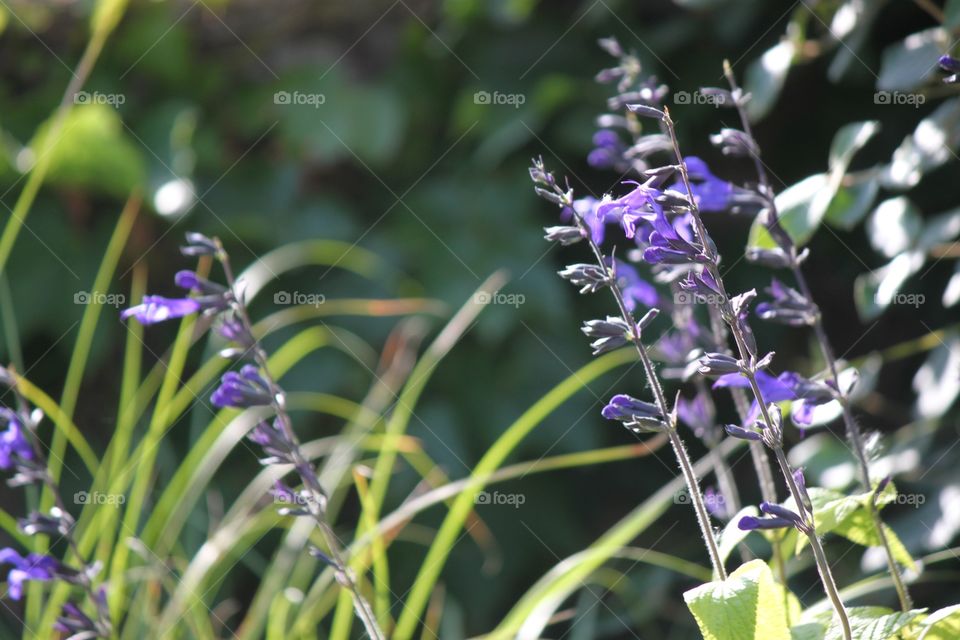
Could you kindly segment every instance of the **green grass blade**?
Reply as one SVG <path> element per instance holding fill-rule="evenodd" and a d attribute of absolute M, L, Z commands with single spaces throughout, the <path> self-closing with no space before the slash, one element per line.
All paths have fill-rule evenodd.
<path fill-rule="evenodd" d="M 472 479 L 468 490 L 460 494 L 444 520 L 421 566 L 403 610 L 398 620 L 394 637 L 398 640 L 410 640 L 416 629 L 421 614 L 432 592 L 437 579 L 465 521 L 474 508 L 476 495 L 483 489 L 483 478 L 497 469 L 520 442 L 552 412 L 591 381 L 610 370 L 632 361 L 634 357 L 631 353 L 621 350 L 604 355 L 583 367 L 555 387 L 529 409 L 500 436 L 470 474 Z"/>

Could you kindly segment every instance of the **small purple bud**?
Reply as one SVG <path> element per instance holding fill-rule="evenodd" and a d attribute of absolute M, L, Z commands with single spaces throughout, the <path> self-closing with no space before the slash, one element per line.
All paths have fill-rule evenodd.
<path fill-rule="evenodd" d="M 663 120 L 664 116 L 664 112 L 654 107 L 642 104 L 628 104 L 627 107 L 630 111 L 635 113 L 639 116 L 653 118 L 659 120 Z"/>
<path fill-rule="evenodd" d="M 762 530 L 768 530 L 792 527 L 795 523 L 790 520 L 776 517 L 766 518 L 758 518 L 751 516 L 743 516 L 738 522 L 738 528 L 743 531 Z"/>
<path fill-rule="evenodd" d="M 758 432 L 745 429 L 735 425 L 728 424 L 724 426 L 725 431 L 732 437 L 752 441 L 759 441 L 762 439 L 762 435 Z"/>

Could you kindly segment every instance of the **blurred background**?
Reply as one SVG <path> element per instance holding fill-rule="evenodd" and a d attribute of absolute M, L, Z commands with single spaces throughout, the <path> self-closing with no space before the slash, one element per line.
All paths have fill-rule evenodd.
<path fill-rule="evenodd" d="M 583 194 L 623 193 L 616 174 L 591 169 L 585 160 L 610 88 L 594 84 L 595 73 L 612 62 L 595 42 L 611 34 L 640 57 L 646 70 L 678 92 L 721 83 L 721 60 L 729 59 L 740 77 L 790 30 L 803 44 L 755 133 L 778 190 L 827 168 L 827 154 L 836 128 L 851 121 L 879 119 L 883 128 L 854 162 L 859 167 L 883 161 L 936 105 L 878 105 L 873 97 L 884 50 L 936 22 L 911 1 L 880 2 L 842 74 L 830 70 L 841 47 L 826 36 L 840 2 L 711 1 L 357 0 L 300 1 L 200 0 L 133 2 L 104 50 L 53 152 L 51 169 L 0 282 L 4 335 L 0 358 L 21 367 L 55 397 L 76 337 L 82 304 L 126 196 L 140 187 L 145 201 L 111 293 L 127 293 L 134 262 L 149 264 L 151 292 L 173 294 L 171 275 L 189 264 L 176 251 L 187 229 L 221 237 L 241 267 L 279 245 L 307 238 L 337 239 L 379 254 L 394 274 L 375 286 L 338 271 L 304 273 L 273 288 L 338 298 L 423 294 L 457 309 L 489 274 L 505 267 L 512 277 L 502 292 L 523 303 L 490 305 L 430 382 L 410 428 L 450 478 L 464 477 L 504 428 L 559 381 L 591 359 L 579 324 L 608 311 L 606 298 L 581 298 L 554 275 L 566 263 L 580 260 L 579 248 L 554 249 L 542 240 L 542 227 L 553 223 L 556 213 L 533 195 L 526 169 L 531 157 L 540 155 Z M 469 633 L 487 632 L 527 587 L 563 557 L 582 549 L 672 475 L 667 453 L 663 461 L 634 460 L 528 477 L 499 489 L 525 495 L 524 505 L 480 511 L 494 537 L 486 549 L 462 539 L 443 574 L 453 610 Z M 38 136 L 69 82 L 87 37 L 91 3 L 72 0 L 6 1 L 0 14 L 0 200 L 5 218 L 23 187 Z M 812 240 L 808 273 L 835 349 L 850 361 L 955 326 L 960 317 L 939 302 L 956 260 L 942 260 L 908 288 L 932 301 L 920 307 L 899 305 L 866 319 L 854 304 L 854 279 L 886 262 L 860 227 L 822 230 Z M 549 419 L 519 447 L 520 461 L 632 442 L 631 435 L 600 418 L 599 409 L 614 391 L 642 394 L 642 380 L 635 371 L 601 378 Z M 888 519 L 915 555 L 950 544 L 960 523 L 938 500 L 944 486 L 960 497 L 959 477 L 943 462 L 926 475 L 906 469 L 900 486 L 930 492 L 920 524 L 911 506 L 891 506 Z M 670 618 L 689 618 L 676 593 L 694 583 L 662 569 L 625 565 L 613 599 L 638 628 L 667 630 Z M 76 420 L 93 444 L 106 442 L 115 418 L 122 326 L 118 320 L 100 327 Z M 911 382 L 931 346 L 905 351 L 885 364 L 859 413 L 864 428 L 886 433 L 916 420 Z M 707 105 L 673 105 L 684 150 L 707 159 L 723 179 L 752 180 L 749 163 L 724 162 L 707 138 L 735 117 Z M 370 376 L 345 357 L 325 356 L 297 366 L 289 385 L 362 398 Z M 762 287 L 755 268 L 739 262 L 750 220 L 729 218 L 713 226 L 735 288 Z M 922 218 L 957 206 L 956 164 L 947 163 L 910 194 Z M 779 366 L 812 373 L 811 346 L 801 332 L 765 325 L 757 327 L 760 345 L 776 346 Z M 677 530 L 654 527 L 640 547 L 667 543 L 675 554 L 703 561 L 687 505 L 676 505 Z M 400 540 L 390 554 L 398 586 L 411 580 L 440 511 L 426 516 L 423 539 Z M 950 415 L 902 447 L 923 456 L 954 444 L 960 422 Z M 218 499 L 229 502 L 256 467 L 249 455 L 216 480 Z M 396 320 L 367 318 L 342 322 L 375 345 L 382 344 Z M 188 424 L 166 444 L 159 463 L 182 456 L 193 435 Z M 747 503 L 757 499 L 749 461 L 735 467 Z M 843 453 L 821 440 L 820 471 L 844 464 Z M 160 354 L 174 331 L 167 326 L 148 333 L 148 346 Z M 202 542 L 212 511 L 199 508 L 188 528 Z M 316 418 L 298 428 L 315 437 L 336 427 Z M 856 576 L 863 553 L 859 548 L 838 561 Z M 229 589 L 243 594 L 244 580 L 256 581 L 256 558 L 250 558 L 247 574 Z M 937 588 L 914 592 L 924 607 L 937 605 Z M 898 526 L 898 513 L 914 519 Z"/>

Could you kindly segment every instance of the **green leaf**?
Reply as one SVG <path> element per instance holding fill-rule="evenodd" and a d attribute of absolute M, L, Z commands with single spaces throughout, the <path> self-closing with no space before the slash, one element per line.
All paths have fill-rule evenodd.
<path fill-rule="evenodd" d="M 960 604 L 941 609 L 931 614 L 919 624 L 923 630 L 918 640 L 953 640 L 960 637 Z"/>
<path fill-rule="evenodd" d="M 923 228 L 923 220 L 919 211 L 907 197 L 900 197 L 888 199 L 879 204 L 869 218 L 866 229 L 872 247 L 889 259 L 914 246 Z"/>
<path fill-rule="evenodd" d="M 876 318 L 892 303 L 908 278 L 920 270 L 925 262 L 925 256 L 922 252 L 914 251 L 908 251 L 899 255 L 886 265 L 868 273 L 862 274 L 856 278 L 854 285 L 854 300 L 861 319 L 868 321 Z"/>
<path fill-rule="evenodd" d="M 828 185 L 829 179 L 827 174 L 822 173 L 810 176 L 786 189 L 776 197 L 776 204 L 779 214 L 780 223 L 798 246 L 804 244 L 813 234 L 820 223 L 824 210 L 817 217 L 817 212 L 813 207 L 814 200 Z M 748 245 L 752 247 L 773 248 L 776 244 L 761 222 L 759 215 L 754 222 L 749 235 Z"/>
<path fill-rule="evenodd" d="M 868 511 L 870 502 L 875 499 L 872 491 L 848 496 L 839 492 L 818 487 L 810 487 L 808 491 L 813 507 L 815 524 L 818 536 L 833 533 L 863 546 L 880 546 L 881 540 L 872 517 Z M 913 567 L 914 561 L 893 530 L 884 524 L 884 530 L 896 560 L 906 566 Z M 876 498 L 877 507 L 881 508 L 895 500 L 897 495 L 895 486 L 891 481 Z M 806 536 L 796 536 L 796 552 L 799 553 L 807 543 Z M 788 500 L 784 505 L 794 510 L 793 500 Z"/>
<path fill-rule="evenodd" d="M 889 46 L 884 50 L 876 89 L 883 91 L 901 91 L 910 90 L 921 86 L 938 74 L 936 62 L 942 52 L 949 50 L 950 40 L 948 33 L 942 28 L 938 26 L 909 35 L 902 41 Z"/>
<path fill-rule="evenodd" d="M 869 179 L 868 180 L 847 186 L 843 185 L 839 188 L 830 203 L 824 216 L 824 220 L 833 225 L 848 230 L 854 228 L 863 218 L 867 214 L 879 191 L 879 184 L 877 180 Z"/>
<path fill-rule="evenodd" d="M 848 607 L 847 611 L 853 637 L 859 640 L 888 640 L 922 614 L 924 610 L 912 610 L 908 612 L 893 612 L 889 609 L 881 607 Z M 843 633 L 839 621 L 834 619 L 827 631 L 824 640 L 843 640 Z"/>
<path fill-rule="evenodd" d="M 142 156 L 123 129 L 123 124 L 115 109 L 105 104 L 78 105 L 66 115 L 61 134 L 54 141 L 49 152 L 51 158 L 46 181 L 62 186 L 95 190 L 118 196 L 126 196 L 134 188 L 144 183 L 145 171 Z M 44 149 L 51 121 L 41 126 L 30 145 L 35 154 Z"/>
<path fill-rule="evenodd" d="M 741 518 L 745 516 L 749 516 L 758 517 L 760 514 L 758 509 L 751 505 L 743 508 L 735 515 L 732 517 L 725 527 L 720 537 L 719 551 L 721 562 L 726 562 L 734 548 L 752 532 L 750 531 L 741 530 L 737 525 Z"/>
<path fill-rule="evenodd" d="M 838 130 L 834 136 L 831 145 L 828 158 L 828 165 L 831 171 L 838 169 L 844 172 L 854 156 L 880 129 L 879 121 L 868 121 L 856 122 L 845 125 Z"/>
<path fill-rule="evenodd" d="M 960 376 L 956 375 L 960 367 L 960 336 L 954 332 L 942 337 L 938 346 L 929 355 L 914 377 L 913 388 L 917 395 L 914 411 L 918 417 L 927 419 L 938 418 L 944 415 L 953 404 L 960 393 Z"/>
<path fill-rule="evenodd" d="M 850 515 L 834 529 L 833 533 L 840 535 L 857 544 L 868 547 L 873 546 L 881 546 L 882 542 L 872 518 L 866 509 L 860 509 Z M 883 524 L 883 529 L 894 559 L 901 564 L 908 567 L 913 567 L 915 562 L 896 534 L 889 526 Z"/>
<path fill-rule="evenodd" d="M 776 583 L 768 566 L 762 560 L 754 560 L 737 569 L 724 581 L 711 582 L 684 593 L 684 598 L 700 629 L 705 640 L 790 640 L 790 632 L 787 622 L 787 607 L 784 602 L 783 588 Z"/>
<path fill-rule="evenodd" d="M 945 21 L 943 26 L 949 29 L 953 29 L 960 26 L 960 0 L 947 0 L 944 9 Z"/>
<path fill-rule="evenodd" d="M 955 158 L 955 152 L 960 143 L 960 99 L 954 98 L 943 103 L 929 116 L 920 122 L 913 133 L 905 139 L 895 151 L 882 177 L 883 186 L 891 189 L 905 190 L 919 183 L 924 173 L 940 166 Z"/>
<path fill-rule="evenodd" d="M 751 121 L 757 121 L 764 117 L 774 105 L 781 91 L 795 54 L 795 43 L 790 40 L 784 40 L 767 51 L 747 68 L 744 78 L 744 90 L 752 96 L 745 109 Z"/>

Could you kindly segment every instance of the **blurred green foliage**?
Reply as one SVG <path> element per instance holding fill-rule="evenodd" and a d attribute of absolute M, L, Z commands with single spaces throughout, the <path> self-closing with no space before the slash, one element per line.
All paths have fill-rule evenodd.
<path fill-rule="evenodd" d="M 605 94 L 591 79 L 608 61 L 595 44 L 598 37 L 614 34 L 676 91 L 720 83 L 722 59 L 730 59 L 739 75 L 779 42 L 787 22 L 805 9 L 788 2 L 689 0 L 677 2 L 486 0 L 327 2 L 133 2 L 104 52 L 53 149 L 50 173 L 6 270 L 24 365 L 39 385 L 57 391 L 80 314 L 73 298 L 89 286 L 125 197 L 134 186 L 143 189 L 149 210 L 137 223 L 115 294 L 128 290 L 130 266 L 140 259 L 150 264 L 152 291 L 163 294 L 180 262 L 170 257 L 187 229 L 221 235 L 241 265 L 277 246 L 306 238 L 335 238 L 375 251 L 411 279 L 397 277 L 406 293 L 427 294 L 458 306 L 489 273 L 506 266 L 513 278 L 503 292 L 523 295 L 524 305 L 490 307 L 432 382 L 411 428 L 451 477 L 463 477 L 500 431 L 546 390 L 590 358 L 576 327 L 604 309 L 602 301 L 579 299 L 553 275 L 566 256 L 540 239 L 552 215 L 533 197 L 525 171 L 530 156 L 541 153 L 580 190 L 600 194 L 616 188 L 615 176 L 599 176 L 585 167 L 595 114 L 605 109 Z M 524 479 L 526 531 L 509 509 L 484 514 L 497 539 L 497 554 L 486 557 L 465 541 L 443 576 L 469 630 L 480 633 L 557 559 L 583 547 L 672 474 L 672 465 L 647 459 Z M 930 24 L 930 18 L 910 3 L 883 4 L 844 74 L 830 83 L 831 58 L 810 56 L 779 79 L 753 80 L 771 107 L 756 133 L 778 190 L 827 169 L 827 152 L 840 125 L 879 118 L 884 124 L 857 164 L 882 160 L 935 106 L 903 107 L 894 115 L 869 101 L 885 47 Z M 0 201 L 11 207 L 85 41 L 91 3 L 10 1 L 0 42 Z M 939 317 L 907 325 L 896 308 L 875 325 L 862 324 L 853 305 L 853 278 L 883 263 L 860 228 L 818 234 L 812 242 L 811 276 L 837 350 L 852 357 L 920 335 L 945 323 Z M 522 459 L 623 443 L 623 434 L 600 419 L 598 408 L 614 383 L 641 391 L 635 374 L 626 383 L 608 375 L 546 422 L 520 447 Z M 107 440 L 115 404 L 120 325 L 108 321 L 98 335 L 78 420 L 94 443 Z M 675 578 L 665 570 L 645 567 L 619 587 L 625 606 L 639 625 L 663 615 Z M 357 397 L 364 392 L 364 376 L 337 360 L 317 359 L 294 370 L 290 384 Z M 676 110 L 683 145 L 712 162 L 720 158 L 705 139 L 733 117 L 702 105 Z M 894 427 L 907 409 L 915 359 L 886 371 L 877 388 L 896 411 L 874 417 L 874 428 Z M 356 280 L 335 272 L 305 274 L 295 283 L 303 292 L 359 296 L 386 295 L 393 283 L 358 292 Z M 915 200 L 922 211 L 943 211 L 956 202 L 952 167 L 935 173 Z M 723 254 L 740 256 L 749 223 L 737 220 L 716 232 Z M 840 2 L 813 2 L 798 24 L 818 29 Z M 421 554 L 393 553 L 399 585 L 413 575 Z M 937 299 L 951 270 L 942 264 L 917 289 Z M 674 554 L 698 558 L 696 535 L 669 534 Z M 365 320 L 352 329 L 378 343 L 391 323 Z M 477 92 L 523 95 L 521 105 L 478 103 Z M 806 345 L 792 340 L 777 351 L 808 369 Z M 784 330 L 763 328 L 760 342 L 780 345 Z M 226 474 L 221 489 L 229 497 L 246 479 Z M 200 541 L 207 522 L 198 519 L 190 525 Z M 729 276 L 738 286 L 751 281 L 738 269 Z M 749 166 L 738 175 L 722 171 L 727 179 L 748 180 Z M 893 65 L 888 86 L 902 87 Z M 3 359 L 16 354 L 4 337 Z M 763 83 L 783 81 L 782 94 Z M 147 345 L 165 344 L 162 330 Z M 662 530 L 639 543 L 653 546 Z"/>

